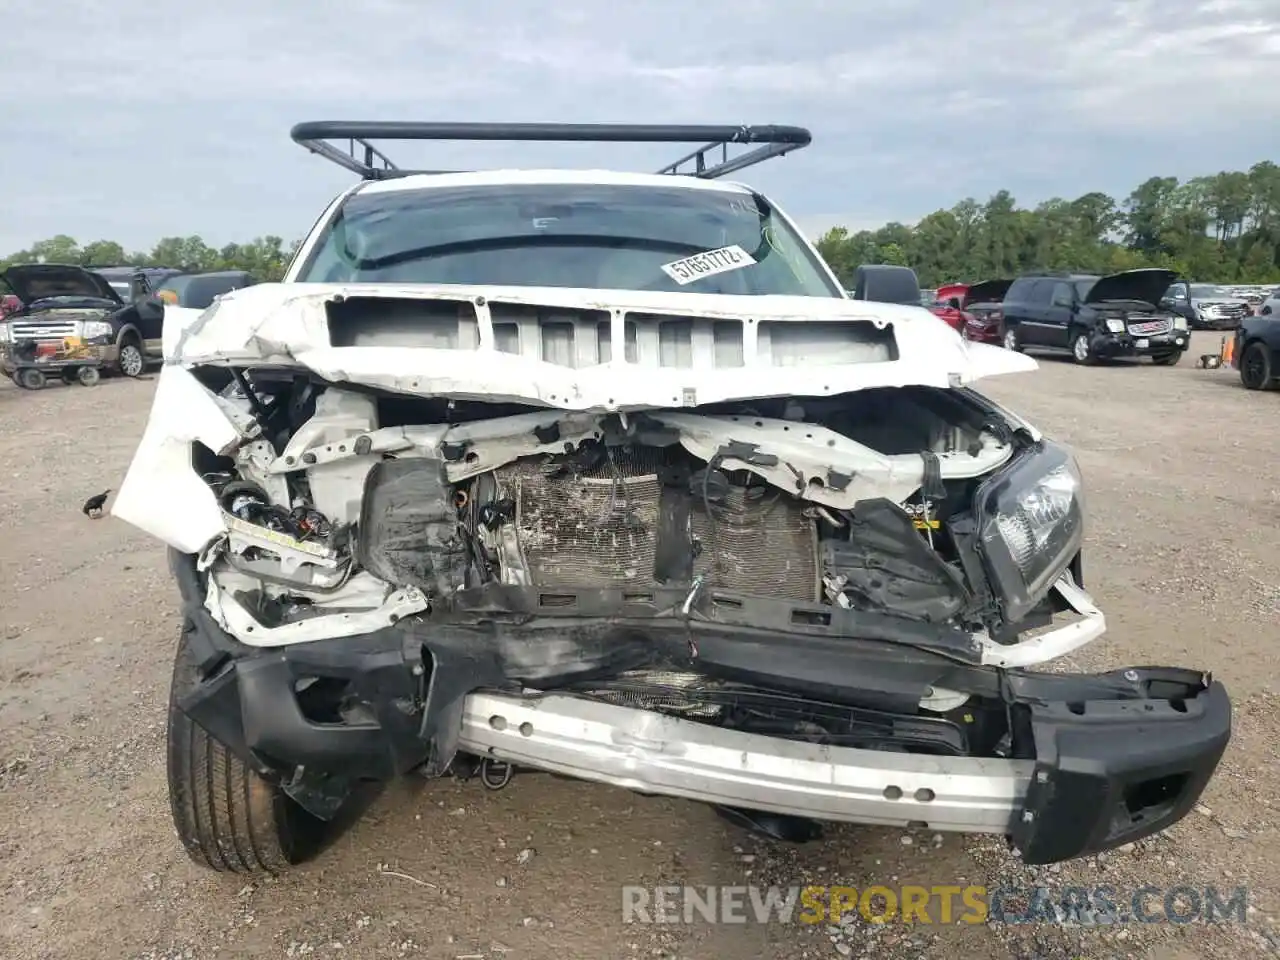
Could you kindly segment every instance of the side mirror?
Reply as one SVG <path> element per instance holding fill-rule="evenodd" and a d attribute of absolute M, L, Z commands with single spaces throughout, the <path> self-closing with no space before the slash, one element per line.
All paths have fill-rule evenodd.
<path fill-rule="evenodd" d="M 1073 307 L 1074 303 L 1070 299 L 1059 297 L 1052 298 L 1051 305 L 1057 307 L 1061 307 L 1069 309 Z"/>

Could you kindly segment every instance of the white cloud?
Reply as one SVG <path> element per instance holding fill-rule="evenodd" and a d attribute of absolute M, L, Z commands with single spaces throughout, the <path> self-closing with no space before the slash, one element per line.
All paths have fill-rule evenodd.
<path fill-rule="evenodd" d="M 846 210 L 850 228 L 899 219 L 1008 187 L 1023 204 L 1100 189 L 1121 196 L 1151 174 L 1186 176 L 1246 166 L 1275 154 L 1280 101 L 1280 0 L 1084 0 L 1057 6 L 1014 0 L 900 0 L 892 5 L 873 0 L 708 0 L 696 5 L 668 0 L 612 5 L 536 0 L 369 0 L 357 6 L 327 2 L 236 0 L 190 5 L 168 0 L 64 0 L 6 11 L 0 89 L 4 91 L 7 148 L 0 252 L 58 232 L 143 246 L 164 234 L 199 232 L 214 243 L 270 232 L 292 237 L 306 230 L 325 201 L 349 181 L 346 174 L 290 144 L 287 129 L 300 119 L 355 118 L 800 123 L 815 131 L 814 146 L 746 175 L 807 225 Z M 406 163 L 455 167 L 521 163 L 656 167 L 671 156 L 622 146 L 437 145 L 409 149 Z"/>

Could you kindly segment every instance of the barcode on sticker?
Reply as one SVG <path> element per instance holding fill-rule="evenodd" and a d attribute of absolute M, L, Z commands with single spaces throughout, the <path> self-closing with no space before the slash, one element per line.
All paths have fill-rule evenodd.
<path fill-rule="evenodd" d="M 737 244 L 707 251 L 661 265 L 661 269 L 677 283 L 684 285 L 706 277 L 738 269 L 755 264 L 754 258 Z"/>

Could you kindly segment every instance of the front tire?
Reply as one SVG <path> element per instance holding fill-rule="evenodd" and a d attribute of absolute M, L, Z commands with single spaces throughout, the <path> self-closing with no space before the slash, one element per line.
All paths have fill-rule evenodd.
<path fill-rule="evenodd" d="M 1269 390 L 1275 388 L 1274 373 L 1271 351 L 1263 342 L 1255 341 L 1246 347 L 1241 357 L 1239 366 L 1242 383 L 1247 390 Z"/>
<path fill-rule="evenodd" d="M 126 377 L 135 378 L 141 376 L 145 368 L 145 357 L 140 343 L 133 337 L 128 337 L 120 343 L 117 365 L 120 372 Z"/>
<path fill-rule="evenodd" d="M 314 849 L 321 824 L 273 783 L 260 776 L 192 720 L 177 706 L 179 697 L 197 682 L 197 669 L 185 628 L 179 639 L 170 694 L 167 736 L 167 771 L 172 820 L 189 857 L 198 864 L 221 872 L 275 874 L 301 861 Z"/>
<path fill-rule="evenodd" d="M 1183 354 L 1183 351 L 1175 351 L 1175 352 L 1161 356 L 1151 358 L 1154 365 L 1165 366 L 1172 366 L 1178 364 Z"/>
<path fill-rule="evenodd" d="M 1087 331 L 1077 331 L 1072 340 L 1072 356 L 1076 363 L 1082 365 L 1092 365 L 1097 361 L 1091 350 L 1089 335 Z"/>

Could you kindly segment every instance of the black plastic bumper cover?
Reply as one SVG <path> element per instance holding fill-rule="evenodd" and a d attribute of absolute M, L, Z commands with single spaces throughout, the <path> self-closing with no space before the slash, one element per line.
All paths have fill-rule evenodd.
<path fill-rule="evenodd" d="M 1025 863 L 1050 863 L 1105 850 L 1160 831 L 1183 817 L 1193 806 L 1216 769 L 1231 737 L 1232 710 L 1225 686 L 1214 680 L 1195 698 L 1039 704 L 1030 708 L 1037 767 L 1010 837 Z"/>
<path fill-rule="evenodd" d="M 1138 357 L 1163 356 L 1173 353 L 1185 352 L 1190 346 L 1190 334 L 1184 331 L 1145 338 L 1139 338 L 1124 334 L 1116 334 L 1105 332 L 1095 332 L 1091 342 L 1091 348 L 1096 355 L 1104 357 Z M 1138 340 L 1146 339 L 1147 345 L 1143 347 L 1138 347 Z"/>
<path fill-rule="evenodd" d="M 824 693 L 857 691 L 861 702 L 874 695 L 886 711 L 917 703 L 929 684 L 1009 702 L 1034 749 L 1036 772 L 1008 832 L 1027 863 L 1048 863 L 1098 852 L 1166 828 L 1190 810 L 1215 770 L 1231 736 L 1231 707 L 1225 688 L 1196 671 L 1152 666 L 1092 675 L 1037 673 L 942 663 L 939 658 L 906 648 L 836 657 L 835 645 L 820 644 L 800 656 L 791 638 L 782 650 L 760 639 L 709 637 L 699 641 L 698 668 L 729 677 Z M 594 671 L 614 672 L 620 664 L 605 662 L 603 651 L 629 650 L 619 634 L 590 640 L 562 622 L 542 636 L 524 627 L 515 640 L 493 631 L 469 631 L 443 624 L 428 630 L 403 624 L 367 635 L 267 649 L 245 647 L 221 630 L 202 607 L 193 567 L 179 559 L 173 567 L 186 600 L 186 627 L 201 664 L 202 682 L 179 697 L 179 706 L 216 738 L 265 775 L 290 779 L 300 768 L 341 778 L 387 780 L 419 768 L 429 775 L 443 774 L 455 754 L 465 696 L 478 689 L 509 689 L 552 676 L 551 665 L 569 659 Z M 299 681 L 318 677 L 344 684 L 360 713 L 326 721 L 305 715 L 297 693 Z M 686 640 L 655 654 L 655 638 L 632 641 L 628 665 L 657 660 L 670 665 Z"/>

